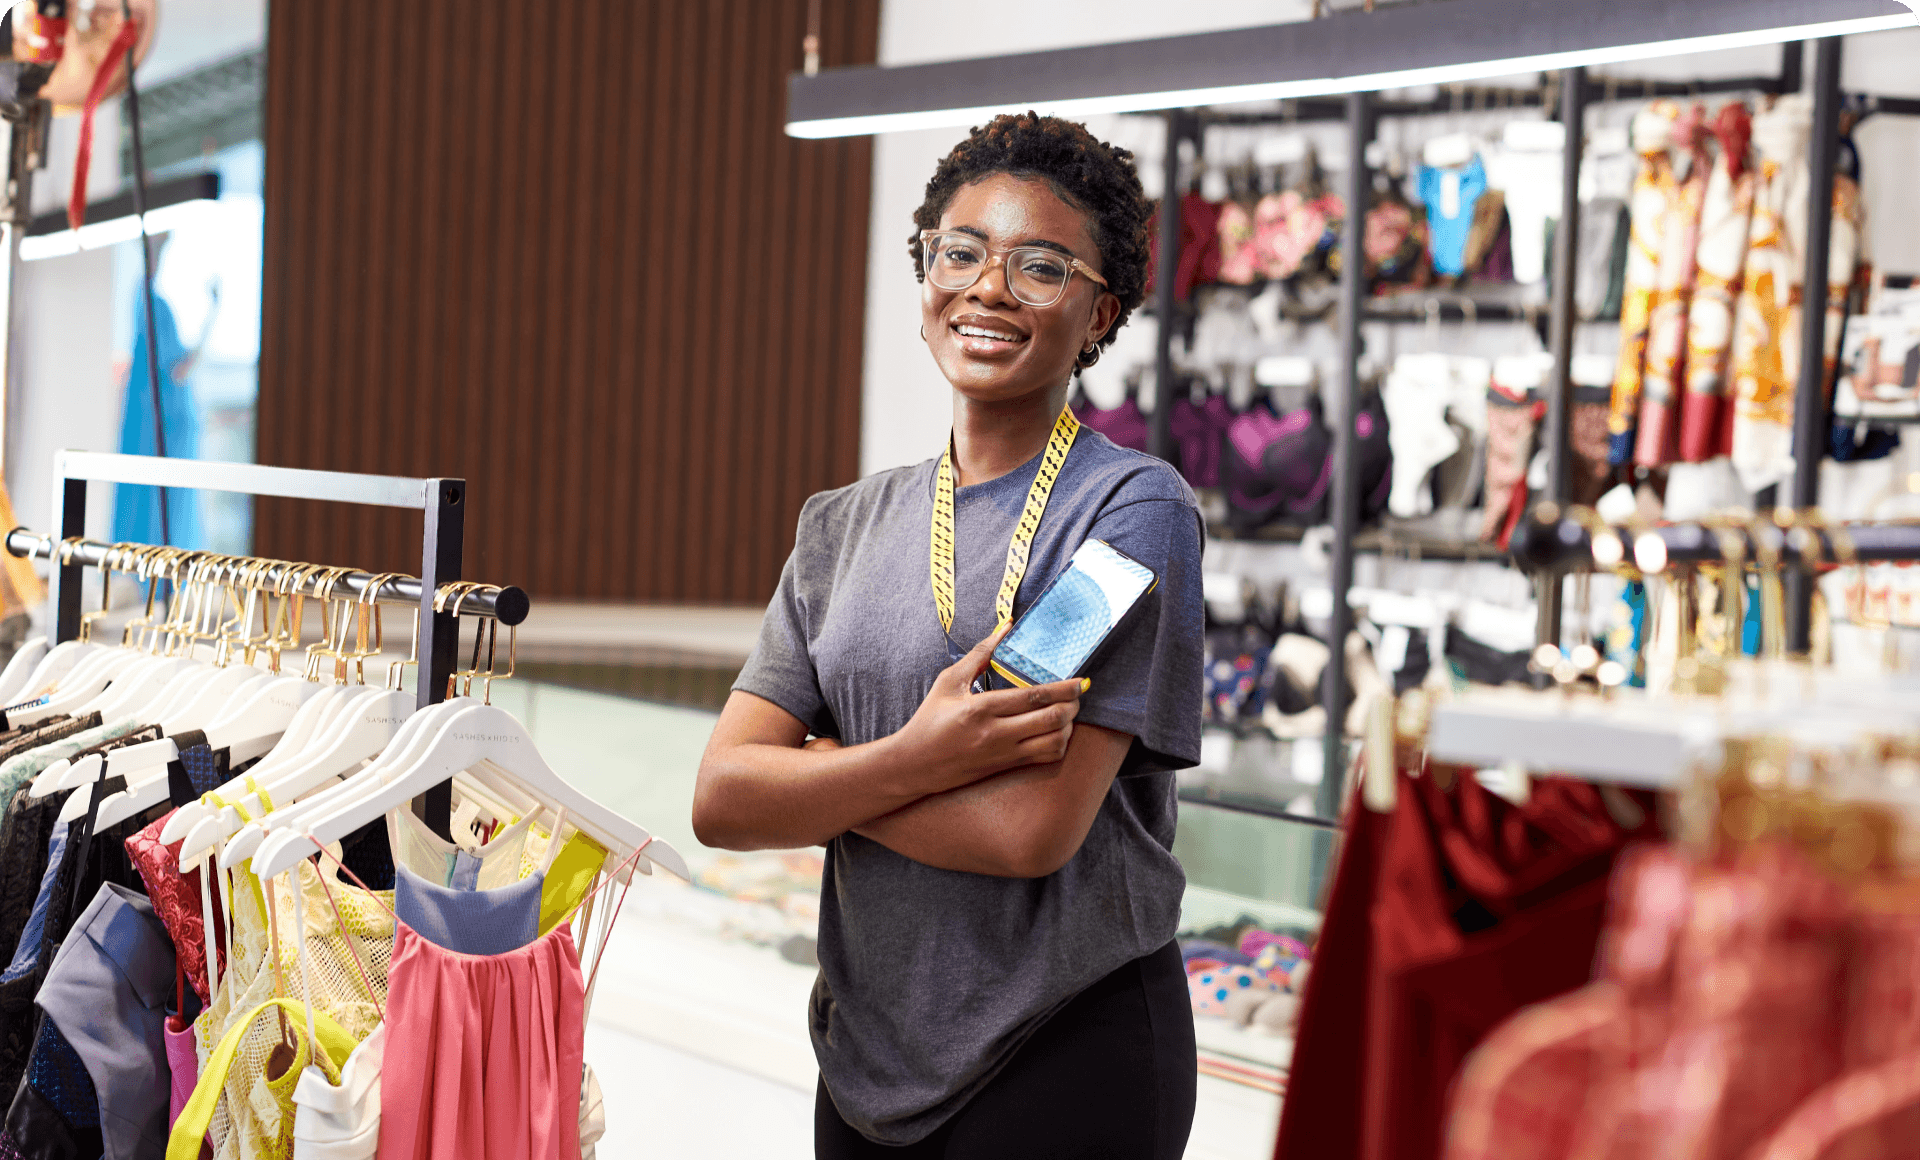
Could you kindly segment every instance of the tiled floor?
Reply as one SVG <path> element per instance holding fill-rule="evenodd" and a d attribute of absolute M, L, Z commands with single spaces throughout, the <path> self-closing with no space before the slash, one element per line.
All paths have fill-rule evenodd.
<path fill-rule="evenodd" d="M 803 1020 L 814 970 L 785 961 L 771 948 L 748 940 L 766 935 L 763 929 L 742 930 L 737 912 L 715 894 L 656 879 L 639 879 L 625 904 L 596 987 L 587 1052 L 607 1095 L 609 1126 L 601 1157 L 669 1156 L 681 1160 L 802 1160 L 811 1155 L 811 1108 L 816 1074 Z M 714 717 L 708 713 L 516 680 L 494 686 L 494 701 L 525 720 L 549 762 L 579 787 L 674 844 L 697 870 L 721 855 L 695 842 L 690 825 L 693 777 Z M 1270 1094 L 1203 1075 L 1188 1160 L 1262 1160 L 1269 1155 L 1280 1101 Z M 1227 1050 L 1278 1060 L 1285 1045 L 1248 1038 L 1224 1045 Z M 1236 899 L 1200 890 L 1189 902 L 1211 916 L 1233 911 Z M 1214 1038 L 1231 1029 L 1207 1028 Z"/>

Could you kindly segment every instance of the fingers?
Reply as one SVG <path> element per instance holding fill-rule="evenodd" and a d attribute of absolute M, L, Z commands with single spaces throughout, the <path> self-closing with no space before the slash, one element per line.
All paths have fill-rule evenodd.
<path fill-rule="evenodd" d="M 1044 764 L 1062 761 L 1066 758 L 1074 730 L 1073 722 L 1068 721 L 1062 728 L 1028 738 L 1020 743 L 1015 752 L 1019 762 L 1023 764 Z"/>
<path fill-rule="evenodd" d="M 937 683 L 962 689 L 968 687 L 986 670 L 993 650 L 1011 627 L 1011 622 L 1003 622 L 972 648 L 966 655 L 942 671 Z"/>
<path fill-rule="evenodd" d="M 980 711 L 992 716 L 1008 717 L 1027 713 L 1048 705 L 1077 700 L 1090 685 L 1090 681 L 1078 678 L 1027 687 L 992 691 L 977 695 L 974 706 Z"/>
<path fill-rule="evenodd" d="M 1024 740 L 1057 732 L 1070 727 L 1079 710 L 1079 701 L 1075 700 L 1051 704 L 1029 712 L 1001 718 L 993 724 L 998 737 Z"/>

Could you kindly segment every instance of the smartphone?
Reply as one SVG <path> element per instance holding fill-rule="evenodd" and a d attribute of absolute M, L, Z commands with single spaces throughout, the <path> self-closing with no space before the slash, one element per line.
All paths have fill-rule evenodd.
<path fill-rule="evenodd" d="M 1154 588 L 1158 579 L 1150 569 L 1103 541 L 1090 538 L 1075 551 L 1067 566 L 1017 621 L 989 658 L 992 671 L 1016 686 L 1030 686 L 1076 677 L 1142 598 Z"/>

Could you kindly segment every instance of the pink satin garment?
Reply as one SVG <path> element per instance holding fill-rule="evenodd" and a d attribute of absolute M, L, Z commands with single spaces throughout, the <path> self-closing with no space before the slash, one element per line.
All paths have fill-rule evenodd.
<path fill-rule="evenodd" d="M 183 1021 L 176 1015 L 169 1015 L 164 1024 L 163 1032 L 164 1048 L 170 1071 L 168 1126 L 171 1128 L 194 1091 L 198 1077 L 198 1063 L 193 1026 L 190 1021 Z M 210 1146 L 203 1140 L 201 1151 L 202 1157 L 211 1155 Z"/>
<path fill-rule="evenodd" d="M 527 946 L 500 955 L 464 955 L 435 946 L 403 923 L 397 923 L 386 1012 L 387 1036 L 382 1082 L 378 1160 L 579 1160 L 578 1122 L 584 1059 L 584 983 L 570 928 L 564 924 Z"/>

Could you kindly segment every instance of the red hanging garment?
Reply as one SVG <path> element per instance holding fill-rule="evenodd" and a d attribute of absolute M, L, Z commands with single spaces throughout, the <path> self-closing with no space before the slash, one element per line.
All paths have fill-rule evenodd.
<path fill-rule="evenodd" d="M 1434 766 L 1418 779 L 1401 774 L 1395 810 L 1389 818 L 1355 807 L 1306 994 L 1276 1150 L 1277 1160 L 1346 1155 L 1372 1160 L 1426 1160 L 1439 1156 L 1448 1096 L 1464 1059 L 1488 1032 L 1526 1005 L 1572 990 L 1587 981 L 1602 923 L 1607 875 L 1630 832 L 1611 819 L 1598 792 L 1584 783 L 1559 779 L 1538 780 L 1527 804 L 1518 807 L 1484 790 L 1468 771 Z"/>

